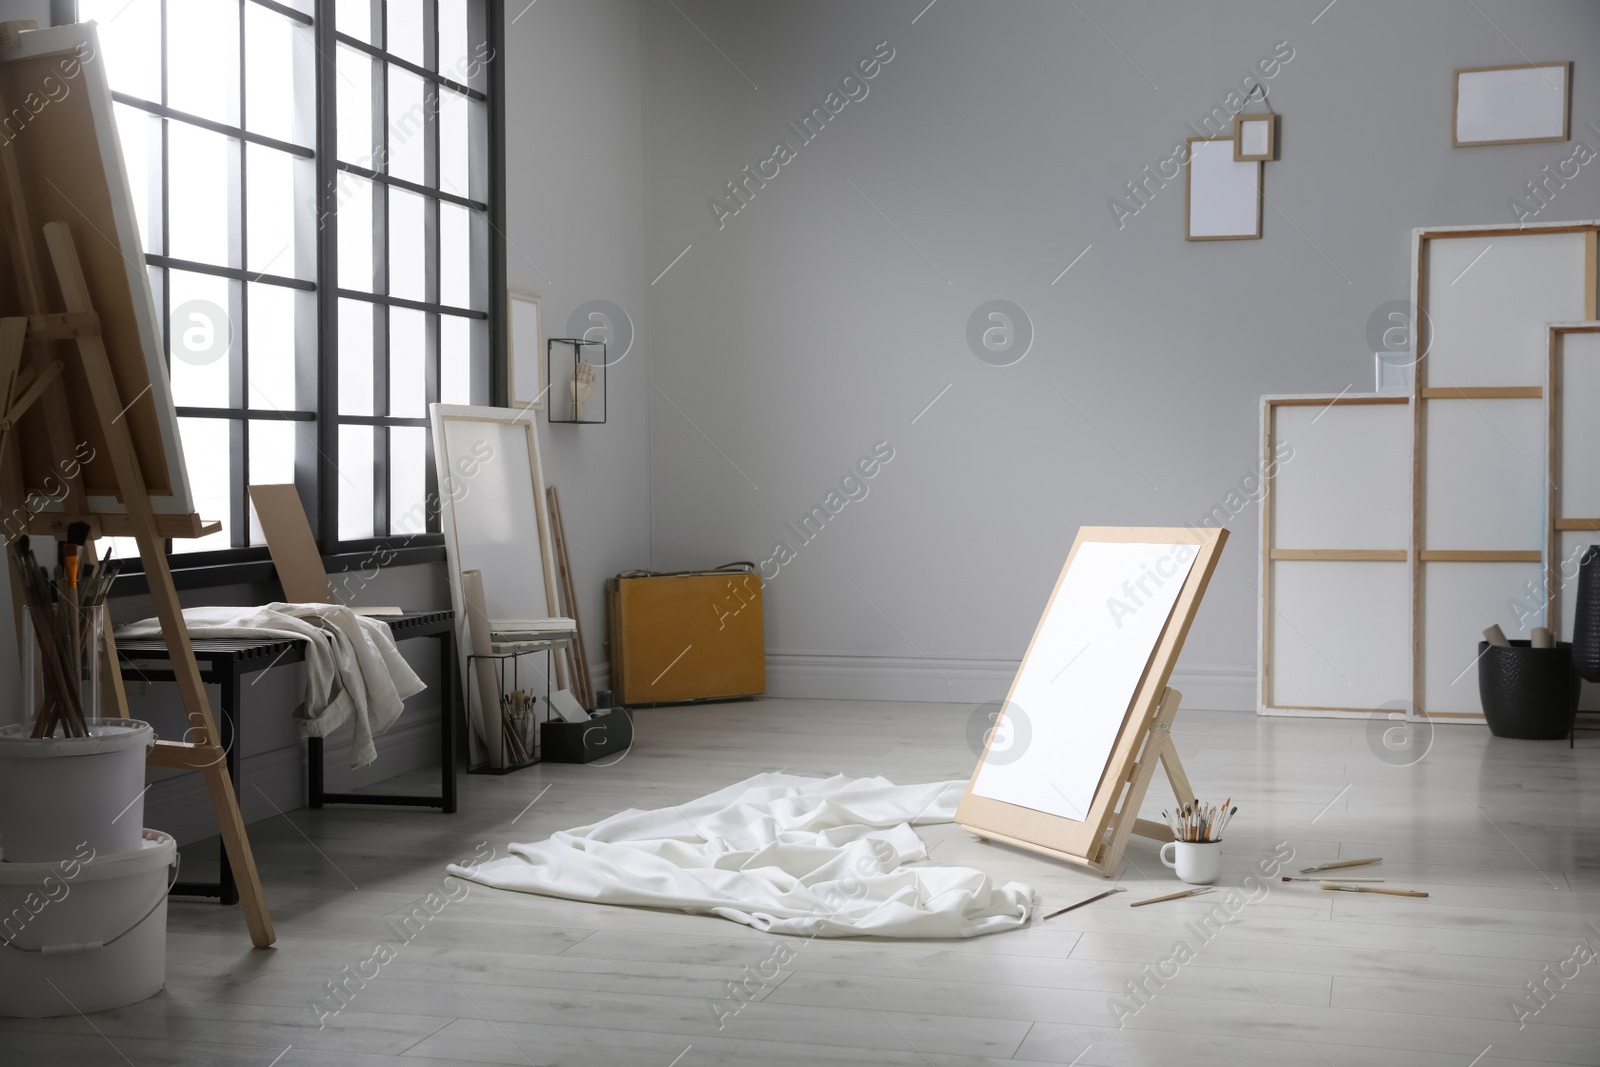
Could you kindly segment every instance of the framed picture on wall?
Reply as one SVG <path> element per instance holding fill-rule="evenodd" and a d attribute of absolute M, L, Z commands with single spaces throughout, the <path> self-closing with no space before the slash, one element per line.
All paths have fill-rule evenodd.
<path fill-rule="evenodd" d="M 507 313 L 507 404 L 514 409 L 542 409 L 545 403 L 544 356 L 541 297 L 508 290 Z"/>
<path fill-rule="evenodd" d="M 1570 137 L 1571 62 L 1456 69 L 1455 73 L 1453 147 L 1565 141 Z"/>
<path fill-rule="evenodd" d="M 1192 241 L 1259 239 L 1262 231 L 1261 194 L 1262 163 L 1258 161 L 1236 162 L 1234 158 L 1234 137 L 1187 138 L 1189 161 L 1186 170 L 1186 239 Z"/>

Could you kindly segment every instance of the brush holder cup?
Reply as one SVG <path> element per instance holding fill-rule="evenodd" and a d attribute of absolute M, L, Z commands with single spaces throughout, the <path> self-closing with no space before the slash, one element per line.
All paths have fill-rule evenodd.
<path fill-rule="evenodd" d="M 1581 681 L 1573 663 L 1572 645 L 1563 641 L 1553 648 L 1532 648 L 1528 640 L 1515 640 L 1507 648 L 1480 642 L 1478 667 L 1481 704 L 1489 728 L 1496 737 L 1533 740 L 1558 740 L 1567 738 L 1573 729 Z"/>
<path fill-rule="evenodd" d="M 1216 881 L 1220 873 L 1221 841 L 1204 842 L 1170 841 L 1161 846 L 1160 859 L 1164 865 L 1175 870 L 1181 880 L 1190 884 L 1209 885 Z"/>

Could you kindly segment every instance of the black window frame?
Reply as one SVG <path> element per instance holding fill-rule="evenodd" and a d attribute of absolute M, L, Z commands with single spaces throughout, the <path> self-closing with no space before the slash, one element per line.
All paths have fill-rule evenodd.
<path fill-rule="evenodd" d="M 114 92 L 114 99 L 160 118 L 172 118 L 251 144 L 259 144 L 313 161 L 317 202 L 313 281 L 192 262 L 147 252 L 148 266 L 191 271 L 243 283 L 255 279 L 314 294 L 314 361 L 296 360 L 297 377 L 309 367 L 316 408 L 281 411 L 251 408 L 236 388 L 230 408 L 177 407 L 178 417 L 225 418 L 240 439 L 248 421 L 283 420 L 315 423 L 315 448 L 297 447 L 296 482 L 304 486 L 303 461 L 312 464 L 316 481 L 306 509 L 328 572 L 365 571 L 373 566 L 442 562 L 445 552 L 438 508 L 427 508 L 425 532 L 409 533 L 389 530 L 388 434 L 374 434 L 374 537 L 340 539 L 337 460 L 340 425 L 428 428 L 428 418 L 388 416 L 386 317 L 376 309 L 404 308 L 427 313 L 425 404 L 439 400 L 441 315 L 453 315 L 484 323 L 488 404 L 504 404 L 506 267 L 505 204 L 504 9 L 497 0 L 471 4 L 469 40 L 486 43 L 481 89 L 426 68 L 436 66 L 439 35 L 437 0 L 421 0 L 425 52 L 422 66 L 382 49 L 387 27 L 384 0 L 370 0 L 374 45 L 338 31 L 335 0 L 312 0 L 311 15 L 276 0 L 238 0 L 242 54 L 245 5 L 253 4 L 311 28 L 314 37 L 315 123 L 311 149 L 245 130 L 242 112 L 237 128 Z M 437 95 L 442 85 L 483 104 L 482 200 L 439 189 Z M 385 152 L 376 171 L 337 159 L 337 58 L 339 46 L 351 47 L 375 61 L 373 134 Z M 440 202 L 480 211 L 484 229 L 473 239 L 473 259 L 480 246 L 487 254 L 480 310 L 439 304 L 440 250 L 438 224 Z M 387 94 L 387 64 L 422 79 L 427 109 L 423 185 L 388 175 Z M 424 197 L 426 301 L 387 296 L 387 204 L 390 188 Z M 338 313 L 345 298 L 374 305 L 373 411 L 385 414 L 354 416 L 339 413 Z M 342 174 L 351 174 L 373 183 L 374 292 L 339 287 L 337 198 Z M 265 545 L 173 554 L 170 540 L 166 552 L 180 589 L 270 582 L 274 575 Z M 249 540 L 248 445 L 236 439 L 231 450 L 230 530 Z M 144 592 L 142 561 L 126 558 L 116 595 Z M 438 497 L 431 434 L 425 434 L 425 500 Z M 58 25 L 78 21 L 78 0 L 51 0 L 51 20 Z M 238 369 L 247 362 L 247 341 L 230 351 L 235 383 L 245 380 Z M 165 337 L 170 301 L 163 284 L 157 308 Z M 239 99 L 245 105 L 245 66 L 241 54 Z M 169 176 L 163 165 L 160 196 L 167 201 Z M 163 33 L 161 63 L 166 64 L 168 43 Z M 246 335 L 247 317 L 234 336 Z"/>

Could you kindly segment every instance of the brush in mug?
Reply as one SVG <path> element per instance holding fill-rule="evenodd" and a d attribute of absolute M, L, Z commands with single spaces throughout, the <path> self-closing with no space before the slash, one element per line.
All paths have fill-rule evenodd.
<path fill-rule="evenodd" d="M 1175 814 L 1163 810 L 1162 814 L 1173 834 L 1174 840 L 1182 842 L 1209 843 L 1221 841 L 1223 831 L 1238 809 L 1232 805 L 1230 797 L 1220 805 L 1205 805 L 1197 800 L 1181 805 Z"/>

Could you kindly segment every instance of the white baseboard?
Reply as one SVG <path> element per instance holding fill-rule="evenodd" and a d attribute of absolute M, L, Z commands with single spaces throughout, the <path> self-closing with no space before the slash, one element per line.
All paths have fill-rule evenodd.
<path fill-rule="evenodd" d="M 767 696 L 785 698 L 923 701 L 979 704 L 1004 698 L 1019 665 L 1018 661 L 997 657 L 929 657 L 829 652 L 767 651 Z M 1257 682 L 1254 667 L 1201 665 L 1177 667 L 1170 684 L 1184 694 L 1185 708 L 1252 712 L 1256 710 Z"/>

